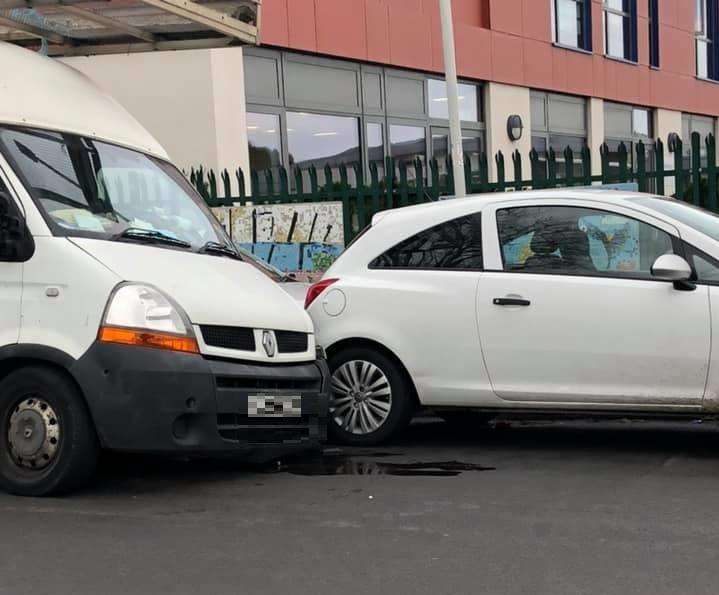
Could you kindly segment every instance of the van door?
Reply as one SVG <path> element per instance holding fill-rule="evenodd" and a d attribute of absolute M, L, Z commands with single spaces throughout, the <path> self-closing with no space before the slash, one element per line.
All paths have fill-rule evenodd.
<path fill-rule="evenodd" d="M 22 262 L 17 262 L 17 258 L 7 249 L 11 241 L 9 237 L 11 230 L 7 220 L 7 214 L 18 215 L 18 209 L 5 184 L 0 177 L 0 349 L 5 346 L 17 343 L 19 338 L 21 315 L 22 281 Z"/>

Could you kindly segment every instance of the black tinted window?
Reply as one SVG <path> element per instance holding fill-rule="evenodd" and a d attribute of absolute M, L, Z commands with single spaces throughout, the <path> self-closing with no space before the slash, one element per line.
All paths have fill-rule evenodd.
<path fill-rule="evenodd" d="M 444 269 L 463 269 L 482 270 L 481 233 L 481 221 L 478 213 L 449 221 L 432 227 L 417 234 L 398 244 L 377 258 L 370 264 L 370 268 Z"/>
<path fill-rule="evenodd" d="M 672 237 L 665 232 L 647 224 L 620 214 L 586 208 L 553 206 L 534 206 L 499 210 L 497 214 L 498 230 L 505 270 L 518 272 L 651 278 L 651 266 L 660 255 L 673 252 Z"/>

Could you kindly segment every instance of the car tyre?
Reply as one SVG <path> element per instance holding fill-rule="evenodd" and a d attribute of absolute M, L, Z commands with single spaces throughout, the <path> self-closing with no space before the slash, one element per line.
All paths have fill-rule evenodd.
<path fill-rule="evenodd" d="M 330 357 L 329 364 L 332 375 L 332 393 L 328 426 L 329 437 L 334 442 L 347 445 L 362 446 L 369 446 L 381 444 L 397 434 L 407 426 L 411 419 L 415 408 L 410 385 L 405 373 L 394 360 L 378 350 L 365 347 L 351 347 L 340 351 Z M 378 427 L 373 428 L 369 420 L 370 417 L 379 422 L 384 408 L 388 410 Z M 359 389 L 371 389 L 362 394 L 348 394 L 348 388 L 360 393 Z M 359 400 L 354 409 L 352 404 L 356 396 Z M 348 416 L 354 411 L 354 420 L 348 420 Z M 352 384 L 348 381 L 354 378 L 356 382 Z M 365 378 L 361 378 L 364 370 Z"/>
<path fill-rule="evenodd" d="M 78 389 L 66 375 L 49 367 L 31 366 L 11 372 L 0 384 L 0 489 L 21 496 L 37 496 L 58 495 L 78 489 L 86 484 L 94 474 L 100 450 L 95 428 L 86 405 Z"/>

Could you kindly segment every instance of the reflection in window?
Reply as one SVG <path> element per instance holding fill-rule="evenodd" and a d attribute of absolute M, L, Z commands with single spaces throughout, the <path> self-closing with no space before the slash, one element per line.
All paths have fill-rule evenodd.
<path fill-rule="evenodd" d="M 318 183 L 321 187 L 325 182 L 324 169 L 326 165 L 330 165 L 335 183 L 340 181 L 339 164 L 347 164 L 348 180 L 352 186 L 356 182 L 354 172 L 350 165 L 360 161 L 359 131 L 357 118 L 294 112 L 287 112 L 287 125 L 289 160 L 291 168 L 299 167 L 303 172 L 303 184 L 306 191 L 310 189 L 310 178 L 307 170 L 312 166 L 316 167 Z"/>
<path fill-rule="evenodd" d="M 556 40 L 559 44 L 582 49 L 591 50 L 591 45 L 586 32 L 591 30 L 588 24 L 589 15 L 591 8 L 591 0 L 555 0 L 555 32 Z"/>
<path fill-rule="evenodd" d="M 549 134 L 549 147 L 545 137 L 537 136 L 532 136 L 532 148 L 538 152 L 538 159 L 533 165 L 533 175 L 540 180 L 547 180 L 548 172 L 549 148 L 553 149 L 555 153 L 556 173 L 557 180 L 565 178 L 567 173 L 565 152 L 568 147 L 573 151 L 573 177 L 580 177 L 584 175 L 582 156 L 582 151 L 586 143 L 585 137 L 559 134 Z"/>
<path fill-rule="evenodd" d="M 247 129 L 249 152 L 250 169 L 260 172 L 271 169 L 276 186 L 279 173 L 279 167 L 282 163 L 280 120 L 279 115 L 247 112 Z M 260 187 L 259 192 L 263 193 L 267 191 L 267 185 L 265 175 L 260 173 L 259 178 Z"/>
<path fill-rule="evenodd" d="M 423 165 L 426 166 L 426 143 L 425 128 L 417 126 L 397 125 L 390 125 L 390 155 L 394 158 L 396 169 L 401 162 L 407 164 L 407 174 L 408 180 L 415 180 L 415 171 L 414 164 L 416 159 L 420 159 Z"/>
<path fill-rule="evenodd" d="M 428 79 L 429 99 L 429 114 L 431 118 L 444 119 L 448 119 L 448 102 L 446 81 L 435 79 Z M 459 83 L 459 111 L 461 120 L 475 122 L 479 121 L 479 108 L 478 91 L 477 86 L 469 84 Z"/>
<path fill-rule="evenodd" d="M 375 164 L 377 168 L 378 179 L 382 180 L 384 176 L 384 142 L 382 125 L 377 123 L 367 123 L 366 129 L 368 152 L 368 164 Z"/>
<path fill-rule="evenodd" d="M 651 267 L 658 256 L 673 252 L 672 239 L 667 233 L 642 222 L 619 214 L 578 207 L 548 207 L 541 206 L 504 209 L 497 211 L 498 227 L 505 271 L 552 274 L 597 275 L 651 279 Z"/>
<path fill-rule="evenodd" d="M 696 64 L 697 76 L 704 78 L 717 79 L 717 66 L 711 58 L 714 51 L 715 36 L 715 28 L 709 27 L 708 10 L 710 2 L 713 2 L 712 7 L 716 11 L 716 0 L 696 0 L 695 13 L 696 60 Z"/>
<path fill-rule="evenodd" d="M 377 258 L 370 264 L 370 268 L 441 269 L 461 269 L 482 270 L 481 233 L 481 221 L 480 214 L 466 216 L 437 225 L 421 232 L 398 244 Z"/>

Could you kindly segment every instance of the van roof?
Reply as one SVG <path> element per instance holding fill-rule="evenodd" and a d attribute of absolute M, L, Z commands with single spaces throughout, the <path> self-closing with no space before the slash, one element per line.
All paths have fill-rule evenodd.
<path fill-rule="evenodd" d="M 84 75 L 72 68 L 55 60 L 11 44 L 0 42 L 0 123 L 40 128 L 77 134 L 111 142 L 168 159 L 167 153 L 148 131 L 113 98 L 100 89 Z"/>

